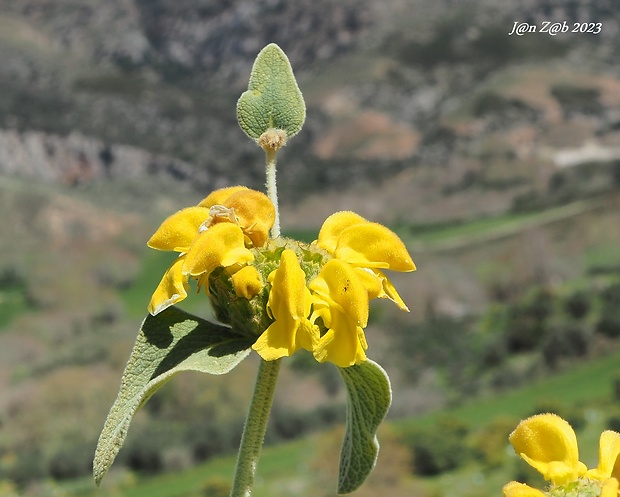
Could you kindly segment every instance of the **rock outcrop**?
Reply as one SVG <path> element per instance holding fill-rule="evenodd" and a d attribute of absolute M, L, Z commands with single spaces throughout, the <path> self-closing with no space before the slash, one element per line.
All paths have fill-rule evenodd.
<path fill-rule="evenodd" d="M 190 182 L 200 188 L 211 188 L 215 179 L 206 171 L 186 162 L 165 156 L 153 154 L 132 146 L 116 144 L 107 144 L 100 140 L 75 132 L 65 137 L 36 131 L 19 132 L 14 130 L 0 130 L 0 174 L 36 179 L 37 181 L 61 183 L 74 185 L 104 178 L 119 178 L 138 179 L 146 175 L 164 176 L 178 180 Z"/>

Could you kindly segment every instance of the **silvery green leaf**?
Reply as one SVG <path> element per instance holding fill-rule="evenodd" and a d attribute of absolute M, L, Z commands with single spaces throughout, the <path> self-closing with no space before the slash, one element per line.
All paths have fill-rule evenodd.
<path fill-rule="evenodd" d="M 338 488 L 338 494 L 345 494 L 350 493 L 359 488 L 373 470 L 378 456 L 379 444 L 376 435 L 376 431 L 386 415 L 391 403 L 391 388 L 388 376 L 381 366 L 370 360 L 361 364 L 339 369 L 346 385 L 348 397 L 346 427 L 345 434 L 341 451 Z"/>
<path fill-rule="evenodd" d="M 93 473 L 97 485 L 111 466 L 125 439 L 132 419 L 139 408 L 164 384 L 173 376 L 182 371 L 196 371 L 219 375 L 229 372 L 245 358 L 249 353 L 252 342 L 246 338 L 237 335 L 229 328 L 212 323 L 187 313 L 175 307 L 171 307 L 155 316 L 148 315 L 143 322 L 136 342 L 123 375 L 118 395 L 107 417 L 97 445 L 93 465 Z"/>

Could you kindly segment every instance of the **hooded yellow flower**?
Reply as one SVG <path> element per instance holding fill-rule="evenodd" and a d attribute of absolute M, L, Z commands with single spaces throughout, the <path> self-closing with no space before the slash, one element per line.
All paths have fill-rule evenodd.
<path fill-rule="evenodd" d="M 620 464 L 618 460 L 620 453 L 620 434 L 612 431 L 604 431 L 600 438 L 599 453 L 599 462 L 597 468 L 590 470 L 580 461 L 576 436 L 568 422 L 554 414 L 540 414 L 523 420 L 508 438 L 515 450 L 525 461 L 540 472 L 546 480 L 551 482 L 553 495 L 561 495 L 562 488 L 569 487 L 573 493 L 575 488 L 587 488 L 583 495 L 599 495 L 603 497 L 618 497 L 618 478 L 620 474 Z M 518 482 L 511 482 L 504 486 L 503 492 L 505 497 L 544 497 L 546 493 Z M 597 493 L 592 493 L 593 488 Z"/>
<path fill-rule="evenodd" d="M 186 298 L 190 278 L 198 279 L 198 287 L 211 288 L 210 296 L 218 317 L 239 331 L 259 335 L 253 347 L 264 360 L 275 360 L 292 354 L 301 348 L 311 351 L 319 362 L 329 361 L 343 368 L 366 361 L 367 344 L 364 329 L 368 324 L 369 300 L 376 298 L 389 298 L 404 311 L 408 309 L 383 270 L 414 271 L 415 266 L 405 246 L 395 233 L 352 212 L 339 212 L 329 217 L 323 225 L 315 242 L 308 244 L 284 238 L 269 239 L 269 231 L 275 219 L 274 206 L 264 194 L 240 186 L 215 191 L 196 206 L 183 209 L 166 219 L 148 242 L 148 247 L 179 252 L 179 256 L 164 275 L 149 304 L 149 311 L 154 315 Z M 209 276 L 218 268 L 226 269 L 222 279 L 218 275 L 209 283 Z M 245 327 L 245 321 L 254 323 Z"/>
<path fill-rule="evenodd" d="M 269 231 L 275 219 L 275 210 L 270 200 L 263 193 L 240 186 L 217 190 L 208 196 L 196 206 L 183 209 L 168 217 L 150 239 L 147 244 L 150 248 L 180 252 L 180 256 L 167 271 L 154 293 L 148 307 L 149 312 L 154 315 L 186 298 L 189 278 L 193 277 L 199 279 L 199 286 L 206 282 L 210 273 L 218 267 L 238 269 L 255 259 L 249 248 L 262 246 L 268 238 Z M 252 288 L 252 279 L 256 280 L 257 274 L 250 270 L 251 274 L 244 273 L 240 287 Z"/>
<path fill-rule="evenodd" d="M 305 274 L 301 268 L 295 252 L 290 249 L 285 249 L 282 253 L 279 267 L 269 275 L 268 280 L 272 285 L 267 306 L 267 313 L 275 320 L 260 336 L 253 347 L 264 360 L 275 360 L 285 356 L 289 356 L 301 348 L 312 351 L 318 337 L 319 329 L 308 320 L 311 306 L 311 295 L 306 285 Z"/>
<path fill-rule="evenodd" d="M 333 214 L 325 221 L 313 245 L 327 252 L 333 258 L 323 266 L 317 277 L 308 284 L 312 293 L 313 313 L 310 319 L 314 323 L 320 318 L 327 331 L 320 338 L 314 350 L 315 357 L 319 362 L 330 361 L 341 367 L 347 367 L 365 361 L 367 345 L 363 330 L 368 322 L 368 301 L 374 298 L 390 298 L 399 308 L 409 311 L 390 281 L 381 270 L 386 269 L 407 272 L 415 270 L 415 266 L 405 246 L 398 236 L 387 228 L 377 223 L 370 222 L 353 212 L 344 211 Z"/>

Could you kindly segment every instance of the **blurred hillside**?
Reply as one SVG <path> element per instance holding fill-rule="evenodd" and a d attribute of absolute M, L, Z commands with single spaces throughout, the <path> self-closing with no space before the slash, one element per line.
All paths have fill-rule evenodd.
<path fill-rule="evenodd" d="M 230 182 L 258 187 L 263 183 L 259 153 L 236 126 L 235 101 L 245 88 L 252 60 L 267 42 L 278 42 L 290 57 L 308 103 L 308 121 L 302 134 L 287 148 L 280 174 L 283 199 L 301 204 L 290 223 L 315 226 L 338 196 L 343 202 L 380 219 L 414 218 L 416 222 L 460 218 L 506 211 L 516 196 L 542 190 L 551 175 L 561 166 L 618 156 L 618 76 L 613 54 L 617 48 L 618 12 L 614 2 L 530 2 L 517 7 L 511 2 L 424 2 L 351 0 L 346 2 L 214 1 L 197 2 L 147 1 L 76 2 L 59 0 L 9 0 L 0 7 L 0 87 L 0 141 L 3 146 L 0 171 L 76 184 L 99 178 L 162 174 L 194 184 L 201 193 Z M 507 36 L 516 20 L 538 23 L 547 18 L 578 22 L 602 19 L 605 25 L 600 34 L 569 33 L 553 36 L 536 33 L 521 37 Z M 388 185 L 373 194 L 374 205 L 364 205 L 369 188 L 377 189 L 377 176 Z M 406 194 L 394 195 L 393 186 L 398 184 Z M 323 194 L 332 193 L 332 202 L 323 202 Z M 316 202 L 327 206 L 317 213 Z"/>
<path fill-rule="evenodd" d="M 388 369 L 396 392 L 392 416 L 407 417 L 478 395 L 491 395 L 618 348 L 620 287 L 620 69 L 617 64 L 620 6 L 609 1 L 413 1 L 155 0 L 4 0 L 0 5 L 0 299 L 0 481 L 14 481 L 27 497 L 53 495 L 38 482 L 78 478 L 88 473 L 94 445 L 152 291 L 172 258 L 146 249 L 144 243 L 165 216 L 204 197 L 212 189 L 236 183 L 263 189 L 263 154 L 236 126 L 235 108 L 258 50 L 276 41 L 289 56 L 308 106 L 306 127 L 280 154 L 279 179 L 284 231 L 312 241 L 323 220 L 335 210 L 352 210 L 395 229 L 411 250 L 419 271 L 393 279 L 413 313 L 398 313 L 385 302 L 377 302 L 368 332 L 371 355 Z M 255 372 L 255 357 L 224 379 L 187 374 L 158 393 L 136 419 L 111 480 L 131 479 L 122 467 L 141 474 L 177 470 L 235 449 Z M 268 442 L 275 443 L 330 426 L 344 416 L 342 387 L 335 368 L 318 368 L 301 355 L 284 368 Z M 602 32 L 507 36 L 516 20 L 540 24 L 544 21 L 603 22 Z M 184 307 L 195 313 L 207 313 L 202 296 L 192 296 Z"/>

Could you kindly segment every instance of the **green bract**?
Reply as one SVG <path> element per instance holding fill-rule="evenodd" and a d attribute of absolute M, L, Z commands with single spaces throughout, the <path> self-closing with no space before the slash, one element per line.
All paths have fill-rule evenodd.
<path fill-rule="evenodd" d="M 289 61 L 285 53 L 276 44 L 268 44 L 258 55 L 253 66 L 247 91 L 242 94 L 237 103 L 237 115 L 240 126 L 247 135 L 256 141 L 268 130 L 280 130 L 285 132 L 284 140 L 289 139 L 300 131 L 304 123 L 306 112 L 304 100 L 296 81 Z"/>

